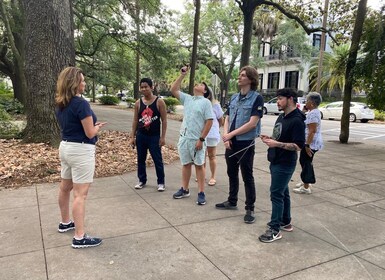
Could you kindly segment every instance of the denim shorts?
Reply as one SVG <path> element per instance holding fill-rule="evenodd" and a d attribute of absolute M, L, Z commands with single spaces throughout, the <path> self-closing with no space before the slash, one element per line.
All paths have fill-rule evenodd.
<path fill-rule="evenodd" d="M 203 146 L 201 150 L 197 150 L 196 151 L 195 146 L 198 140 L 190 139 L 188 139 L 184 137 L 180 137 L 179 141 L 178 142 L 178 150 L 180 158 L 181 164 L 184 165 L 190 164 L 192 163 L 199 166 L 203 165 L 205 162 L 206 143 L 204 142 L 203 141 Z"/>
<path fill-rule="evenodd" d="M 73 183 L 83 184 L 88 183 L 92 183 L 94 175 L 95 167 L 95 145 L 90 144 L 61 141 L 59 148 L 59 154 L 61 162 L 61 178 L 66 179 L 72 179 Z"/>

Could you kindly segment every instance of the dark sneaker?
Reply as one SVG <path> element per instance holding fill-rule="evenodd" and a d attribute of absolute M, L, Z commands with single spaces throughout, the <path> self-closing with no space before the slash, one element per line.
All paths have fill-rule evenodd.
<path fill-rule="evenodd" d="M 75 229 L 75 225 L 73 221 L 71 221 L 67 224 L 60 223 L 58 227 L 58 230 L 60 233 L 67 232 L 67 231 Z"/>
<path fill-rule="evenodd" d="M 216 204 L 215 206 L 217 209 L 226 210 L 238 210 L 238 209 L 237 205 L 233 205 L 228 201 L 224 201 L 226 202 Z"/>
<path fill-rule="evenodd" d="M 292 227 L 291 223 L 290 223 L 286 225 L 281 225 L 280 229 L 284 231 L 291 232 L 293 231 L 293 225 Z"/>
<path fill-rule="evenodd" d="M 72 245 L 73 248 L 81 248 L 94 247 L 99 245 L 102 243 L 102 239 L 95 237 L 91 237 L 86 234 L 84 234 L 83 238 L 80 240 L 73 238 Z"/>
<path fill-rule="evenodd" d="M 266 231 L 263 235 L 259 236 L 259 240 L 262 242 L 266 243 L 270 243 L 280 239 L 282 238 L 281 232 L 270 228 L 266 230 Z"/>
<path fill-rule="evenodd" d="M 244 222 L 250 224 L 254 223 L 255 221 L 255 216 L 254 211 L 248 210 L 246 210 L 246 213 L 244 217 Z"/>
<path fill-rule="evenodd" d="M 139 182 L 136 186 L 135 184 L 135 189 L 142 189 L 145 185 L 145 183 L 141 182 Z"/>
<path fill-rule="evenodd" d="M 205 197 L 205 193 L 203 192 L 199 192 L 198 195 L 197 202 L 195 202 L 199 205 L 205 205 L 206 203 Z"/>
<path fill-rule="evenodd" d="M 188 197 L 190 196 L 190 193 L 188 189 L 186 191 L 182 186 L 177 192 L 173 194 L 173 198 L 176 199 L 178 199 Z"/>

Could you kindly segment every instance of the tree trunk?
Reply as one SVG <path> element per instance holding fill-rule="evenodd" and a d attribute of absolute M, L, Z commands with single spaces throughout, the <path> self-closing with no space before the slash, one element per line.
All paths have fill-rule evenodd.
<path fill-rule="evenodd" d="M 244 29 L 242 45 L 241 59 L 240 64 L 240 69 L 244 66 L 249 65 L 249 62 L 251 47 L 252 34 L 253 30 L 252 31 L 253 25 L 253 18 L 256 7 L 260 4 L 258 0 L 244 0 L 241 9 L 243 13 L 243 19 Z"/>
<path fill-rule="evenodd" d="M 346 70 L 345 77 L 346 82 L 345 85 L 343 103 L 343 112 L 341 120 L 341 131 L 339 137 L 340 143 L 348 143 L 349 135 L 349 124 L 350 126 L 349 117 L 350 111 L 351 93 L 353 88 L 354 78 L 354 69 L 356 64 L 356 60 L 359 47 L 360 39 L 362 34 L 363 28 L 366 12 L 367 0 L 360 0 L 357 12 L 352 38 Z"/>
<path fill-rule="evenodd" d="M 196 6 L 194 21 L 193 45 L 191 61 L 190 77 L 189 84 L 189 95 L 193 95 L 194 82 L 195 76 L 195 71 L 197 60 L 198 37 L 199 33 L 200 10 L 201 5 L 201 1 L 199 0 L 195 0 L 195 8 Z"/>
<path fill-rule="evenodd" d="M 25 106 L 26 104 L 26 97 L 27 85 L 25 75 L 24 63 L 25 57 L 24 41 L 21 34 L 24 28 L 23 10 L 22 6 L 17 5 L 17 2 L 11 2 L 11 14 L 12 20 L 18 25 L 12 29 L 7 13 L 6 13 L 4 4 L 1 0 L 0 5 L 0 9 L 8 39 L 13 55 L 12 61 L 8 60 L 5 64 L 10 66 L 6 69 L 7 74 L 12 81 L 12 85 L 14 90 L 14 97 Z"/>
<path fill-rule="evenodd" d="M 65 67 L 75 65 L 75 58 L 72 5 L 70 0 L 21 0 L 24 7 L 26 23 L 25 30 L 25 40 L 26 44 L 25 53 L 26 60 L 25 65 L 25 70 L 28 89 L 27 94 L 27 124 L 24 134 L 24 142 L 45 142 L 56 146 L 60 140 L 60 131 L 55 114 L 55 103 L 56 81 L 61 70 Z"/>
<path fill-rule="evenodd" d="M 140 50 L 139 52 L 140 46 L 140 12 L 139 1 L 137 0 L 135 2 L 136 11 L 135 12 L 136 36 L 137 43 L 136 50 L 136 58 L 135 63 L 136 71 L 135 75 L 134 92 L 134 97 L 135 99 L 139 99 L 140 95 L 139 91 L 140 83 Z"/>
<path fill-rule="evenodd" d="M 24 75 L 24 71 L 21 73 L 17 73 L 14 75 L 10 76 L 11 82 L 12 80 L 12 85 L 14 93 L 14 97 L 21 103 L 26 107 L 26 96 L 27 88 L 26 79 Z"/>

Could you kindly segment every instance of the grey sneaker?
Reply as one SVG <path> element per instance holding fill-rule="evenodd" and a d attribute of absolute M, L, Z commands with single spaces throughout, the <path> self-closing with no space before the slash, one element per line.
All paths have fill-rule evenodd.
<path fill-rule="evenodd" d="M 299 186 L 301 187 L 295 188 L 294 187 L 293 191 L 298 194 L 310 194 L 312 193 L 310 185 L 309 188 L 306 189 L 304 186 Z"/>
<path fill-rule="evenodd" d="M 145 183 L 141 182 L 139 182 L 136 186 L 135 184 L 135 189 L 142 189 L 145 185 Z"/>
<path fill-rule="evenodd" d="M 188 197 L 190 196 L 190 193 L 188 189 L 186 191 L 182 186 L 177 192 L 173 194 L 173 198 L 176 199 L 178 199 Z"/>
<path fill-rule="evenodd" d="M 158 184 L 158 188 L 156 189 L 160 192 L 163 192 L 165 189 L 165 185 L 163 184 Z"/>
<path fill-rule="evenodd" d="M 198 195 L 197 202 L 195 202 L 199 205 L 205 205 L 206 203 L 205 197 L 205 193 L 203 192 L 199 192 Z"/>
<path fill-rule="evenodd" d="M 254 211 L 248 210 L 246 210 L 246 213 L 244 217 L 244 222 L 250 224 L 254 223 L 255 221 L 255 216 Z"/>

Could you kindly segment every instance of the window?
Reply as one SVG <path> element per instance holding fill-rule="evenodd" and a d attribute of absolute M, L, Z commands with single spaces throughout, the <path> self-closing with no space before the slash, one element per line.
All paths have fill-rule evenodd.
<path fill-rule="evenodd" d="M 321 34 L 313 34 L 313 43 L 312 45 L 318 50 L 322 49 L 321 48 Z M 325 43 L 324 52 L 325 50 L 327 40 L 327 36 L 325 34 Z"/>
<path fill-rule="evenodd" d="M 259 79 L 259 83 L 258 90 L 261 91 L 262 90 L 263 80 L 263 74 L 259 74 L 258 81 Z"/>
<path fill-rule="evenodd" d="M 319 34 L 313 34 L 313 44 L 312 44 L 316 49 L 320 50 L 321 46 L 321 35 Z"/>
<path fill-rule="evenodd" d="M 269 73 L 268 76 L 268 89 L 278 89 L 279 87 L 279 82 L 280 74 L 279 72 L 275 72 L 273 73 Z"/>
<path fill-rule="evenodd" d="M 285 73 L 285 87 L 287 88 L 298 89 L 299 73 L 299 71 L 289 71 Z"/>

